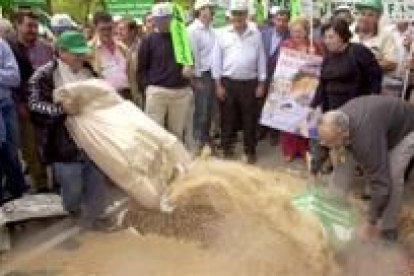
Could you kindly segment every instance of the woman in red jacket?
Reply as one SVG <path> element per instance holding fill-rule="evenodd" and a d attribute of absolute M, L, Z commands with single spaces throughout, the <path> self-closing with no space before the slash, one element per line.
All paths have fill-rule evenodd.
<path fill-rule="evenodd" d="M 297 18 L 290 23 L 290 38 L 281 43 L 281 47 L 286 48 L 293 49 L 302 52 L 311 54 L 322 55 L 322 48 L 319 43 L 315 42 L 311 43 L 310 38 L 310 30 L 311 26 L 309 20 L 305 18 Z M 306 153 L 308 149 L 308 139 L 302 137 L 297 135 L 286 132 L 281 132 L 280 139 L 283 153 L 284 157 L 287 162 L 291 162 L 297 156 L 305 157 Z"/>

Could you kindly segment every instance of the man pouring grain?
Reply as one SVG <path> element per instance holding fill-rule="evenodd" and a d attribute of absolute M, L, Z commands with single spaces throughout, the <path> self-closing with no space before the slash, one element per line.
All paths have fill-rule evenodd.
<path fill-rule="evenodd" d="M 336 152 L 349 153 L 348 158 L 339 158 L 335 167 L 333 177 L 334 186 L 344 191 L 350 187 L 354 161 L 360 164 L 367 173 L 370 184 L 372 199 L 370 203 L 367 220 L 358 232 L 364 237 L 373 237 L 380 233 L 382 238 L 390 240 L 397 240 L 397 223 L 402 201 L 404 186 L 404 173 L 411 159 L 414 155 L 414 106 L 395 98 L 372 95 L 352 100 L 338 110 L 325 113 L 318 124 L 318 129 L 321 143 Z"/>

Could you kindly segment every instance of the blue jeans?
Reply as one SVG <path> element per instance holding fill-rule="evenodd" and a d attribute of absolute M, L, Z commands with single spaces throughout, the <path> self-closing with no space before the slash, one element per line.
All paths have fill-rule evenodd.
<path fill-rule="evenodd" d="M 212 119 L 213 111 L 216 107 L 215 84 L 209 72 L 206 72 L 197 80 L 202 83 L 201 89 L 194 87 L 195 107 L 193 121 L 193 136 L 197 143 L 201 146 L 210 143 L 210 131 Z"/>
<path fill-rule="evenodd" d="M 5 177 L 8 190 L 12 198 L 17 198 L 21 196 L 26 189 L 26 186 L 22 169 L 18 154 L 19 143 L 18 130 L 18 123 L 17 116 L 14 104 L 11 100 L 5 99 L 7 100 L 0 100 L 0 203 L 4 198 L 4 191 L 2 185 L 3 176 Z"/>
<path fill-rule="evenodd" d="M 83 218 L 94 221 L 103 217 L 106 205 L 106 180 L 104 174 L 98 169 L 94 163 L 85 156 L 84 161 L 63 163 L 53 163 L 53 170 L 55 179 L 61 187 L 61 193 L 65 210 L 72 213 L 81 213 Z"/>

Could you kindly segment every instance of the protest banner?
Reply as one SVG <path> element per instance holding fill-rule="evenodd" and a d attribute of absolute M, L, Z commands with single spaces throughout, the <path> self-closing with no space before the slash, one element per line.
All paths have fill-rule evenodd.
<path fill-rule="evenodd" d="M 151 10 L 152 5 L 154 4 L 154 0 L 105 0 L 107 10 L 111 15 L 130 16 L 136 18 L 143 18 L 146 13 Z"/>
<path fill-rule="evenodd" d="M 305 53 L 290 49 L 282 48 L 280 54 L 269 93 L 262 111 L 260 122 L 262 125 L 296 134 L 313 139 L 317 135 L 314 133 L 315 127 L 315 116 L 312 120 L 308 120 L 308 115 L 311 110 L 309 106 L 313 98 L 318 85 L 322 61 L 322 57 Z"/>
<path fill-rule="evenodd" d="M 386 0 L 384 1 L 383 1 L 385 13 L 391 20 L 408 20 L 413 21 L 414 19 L 414 1 L 412 0 Z"/>
<path fill-rule="evenodd" d="M 47 4 L 46 0 L 14 0 L 12 2 L 15 7 L 24 7 L 39 8 L 43 8 L 47 6 Z M 7 2 L 6 0 L 5 2 Z"/>

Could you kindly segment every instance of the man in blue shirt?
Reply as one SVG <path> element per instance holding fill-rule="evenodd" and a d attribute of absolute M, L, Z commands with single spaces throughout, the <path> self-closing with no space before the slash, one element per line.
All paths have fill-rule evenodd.
<path fill-rule="evenodd" d="M 0 39 L 0 205 L 5 199 L 3 193 L 2 180 L 4 175 L 6 177 L 9 188 L 11 198 L 17 198 L 21 196 L 25 189 L 25 182 L 18 155 L 18 126 L 16 112 L 10 89 L 16 87 L 20 84 L 20 78 L 18 66 L 13 54 L 9 46 L 4 40 Z"/>

